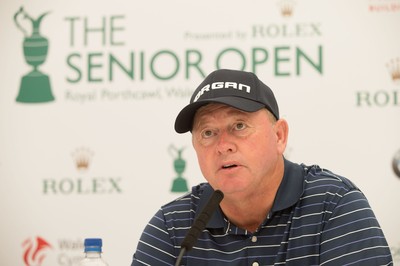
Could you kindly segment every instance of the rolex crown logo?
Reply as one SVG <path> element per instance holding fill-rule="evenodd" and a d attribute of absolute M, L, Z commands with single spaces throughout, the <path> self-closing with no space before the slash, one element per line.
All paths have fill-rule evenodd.
<path fill-rule="evenodd" d="M 400 58 L 395 58 L 397 59 L 392 59 L 388 64 L 387 62 L 387 67 L 390 73 L 391 77 L 394 82 L 400 82 Z"/>
<path fill-rule="evenodd" d="M 82 147 L 75 150 L 72 155 L 74 159 L 75 163 L 76 166 L 79 171 L 86 171 L 89 167 L 91 161 L 92 155 L 93 157 L 93 152 L 87 148 Z"/>
<path fill-rule="evenodd" d="M 281 15 L 284 17 L 291 17 L 293 15 L 294 3 L 290 1 L 284 0 L 282 2 L 281 0 L 280 7 Z"/>

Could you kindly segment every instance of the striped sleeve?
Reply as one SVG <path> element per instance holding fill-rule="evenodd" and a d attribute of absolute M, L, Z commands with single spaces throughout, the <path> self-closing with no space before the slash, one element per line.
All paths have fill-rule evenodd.
<path fill-rule="evenodd" d="M 136 251 L 133 257 L 132 266 L 143 265 L 175 265 L 176 256 L 174 254 L 174 247 L 167 229 L 166 228 L 164 214 L 160 209 L 153 217 L 147 225 L 144 230 L 138 243 Z"/>
<path fill-rule="evenodd" d="M 365 196 L 359 190 L 355 189 L 347 192 L 341 199 L 330 216 L 321 233 L 320 256 L 320 265 L 391 265 L 391 257 L 389 248 L 378 222 Z"/>

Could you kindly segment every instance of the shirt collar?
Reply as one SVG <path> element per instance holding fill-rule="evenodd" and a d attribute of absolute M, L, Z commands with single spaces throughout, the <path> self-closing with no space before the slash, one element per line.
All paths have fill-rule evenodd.
<path fill-rule="evenodd" d="M 299 199 L 303 193 L 304 189 L 304 168 L 301 166 L 285 159 L 284 164 L 284 176 L 276 194 L 274 202 L 272 208 L 271 212 L 280 211 L 290 207 L 296 203 Z"/>
<path fill-rule="evenodd" d="M 304 187 L 303 188 L 304 182 L 303 181 L 304 171 L 303 167 L 299 165 L 284 159 L 284 175 L 276 195 L 272 208 L 271 212 L 281 211 L 295 204 L 303 193 Z M 208 183 L 203 186 L 202 193 L 199 197 L 200 197 L 197 210 L 195 216 L 197 218 L 206 205 L 214 190 Z M 224 215 L 219 207 L 214 213 L 211 218 L 206 227 L 209 228 L 223 228 L 226 224 Z"/>

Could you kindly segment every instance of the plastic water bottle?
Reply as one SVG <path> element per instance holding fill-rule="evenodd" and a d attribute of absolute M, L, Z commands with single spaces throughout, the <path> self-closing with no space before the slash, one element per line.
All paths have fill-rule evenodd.
<path fill-rule="evenodd" d="M 79 266 L 108 266 L 108 265 L 102 257 L 101 255 L 102 253 L 102 239 L 98 238 L 86 238 L 84 242 L 84 247 L 85 257 L 79 264 Z"/>

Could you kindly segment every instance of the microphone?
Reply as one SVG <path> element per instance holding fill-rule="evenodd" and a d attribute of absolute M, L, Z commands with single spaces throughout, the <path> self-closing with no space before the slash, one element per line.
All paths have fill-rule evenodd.
<path fill-rule="evenodd" d="M 195 220 L 192 226 L 187 233 L 183 241 L 182 241 L 180 253 L 177 258 L 175 266 L 179 266 L 183 256 L 186 251 L 190 251 L 194 245 L 198 238 L 201 232 L 203 231 L 211 217 L 222 200 L 224 196 L 220 190 L 215 190 L 208 201 L 206 205 L 199 215 Z"/>

